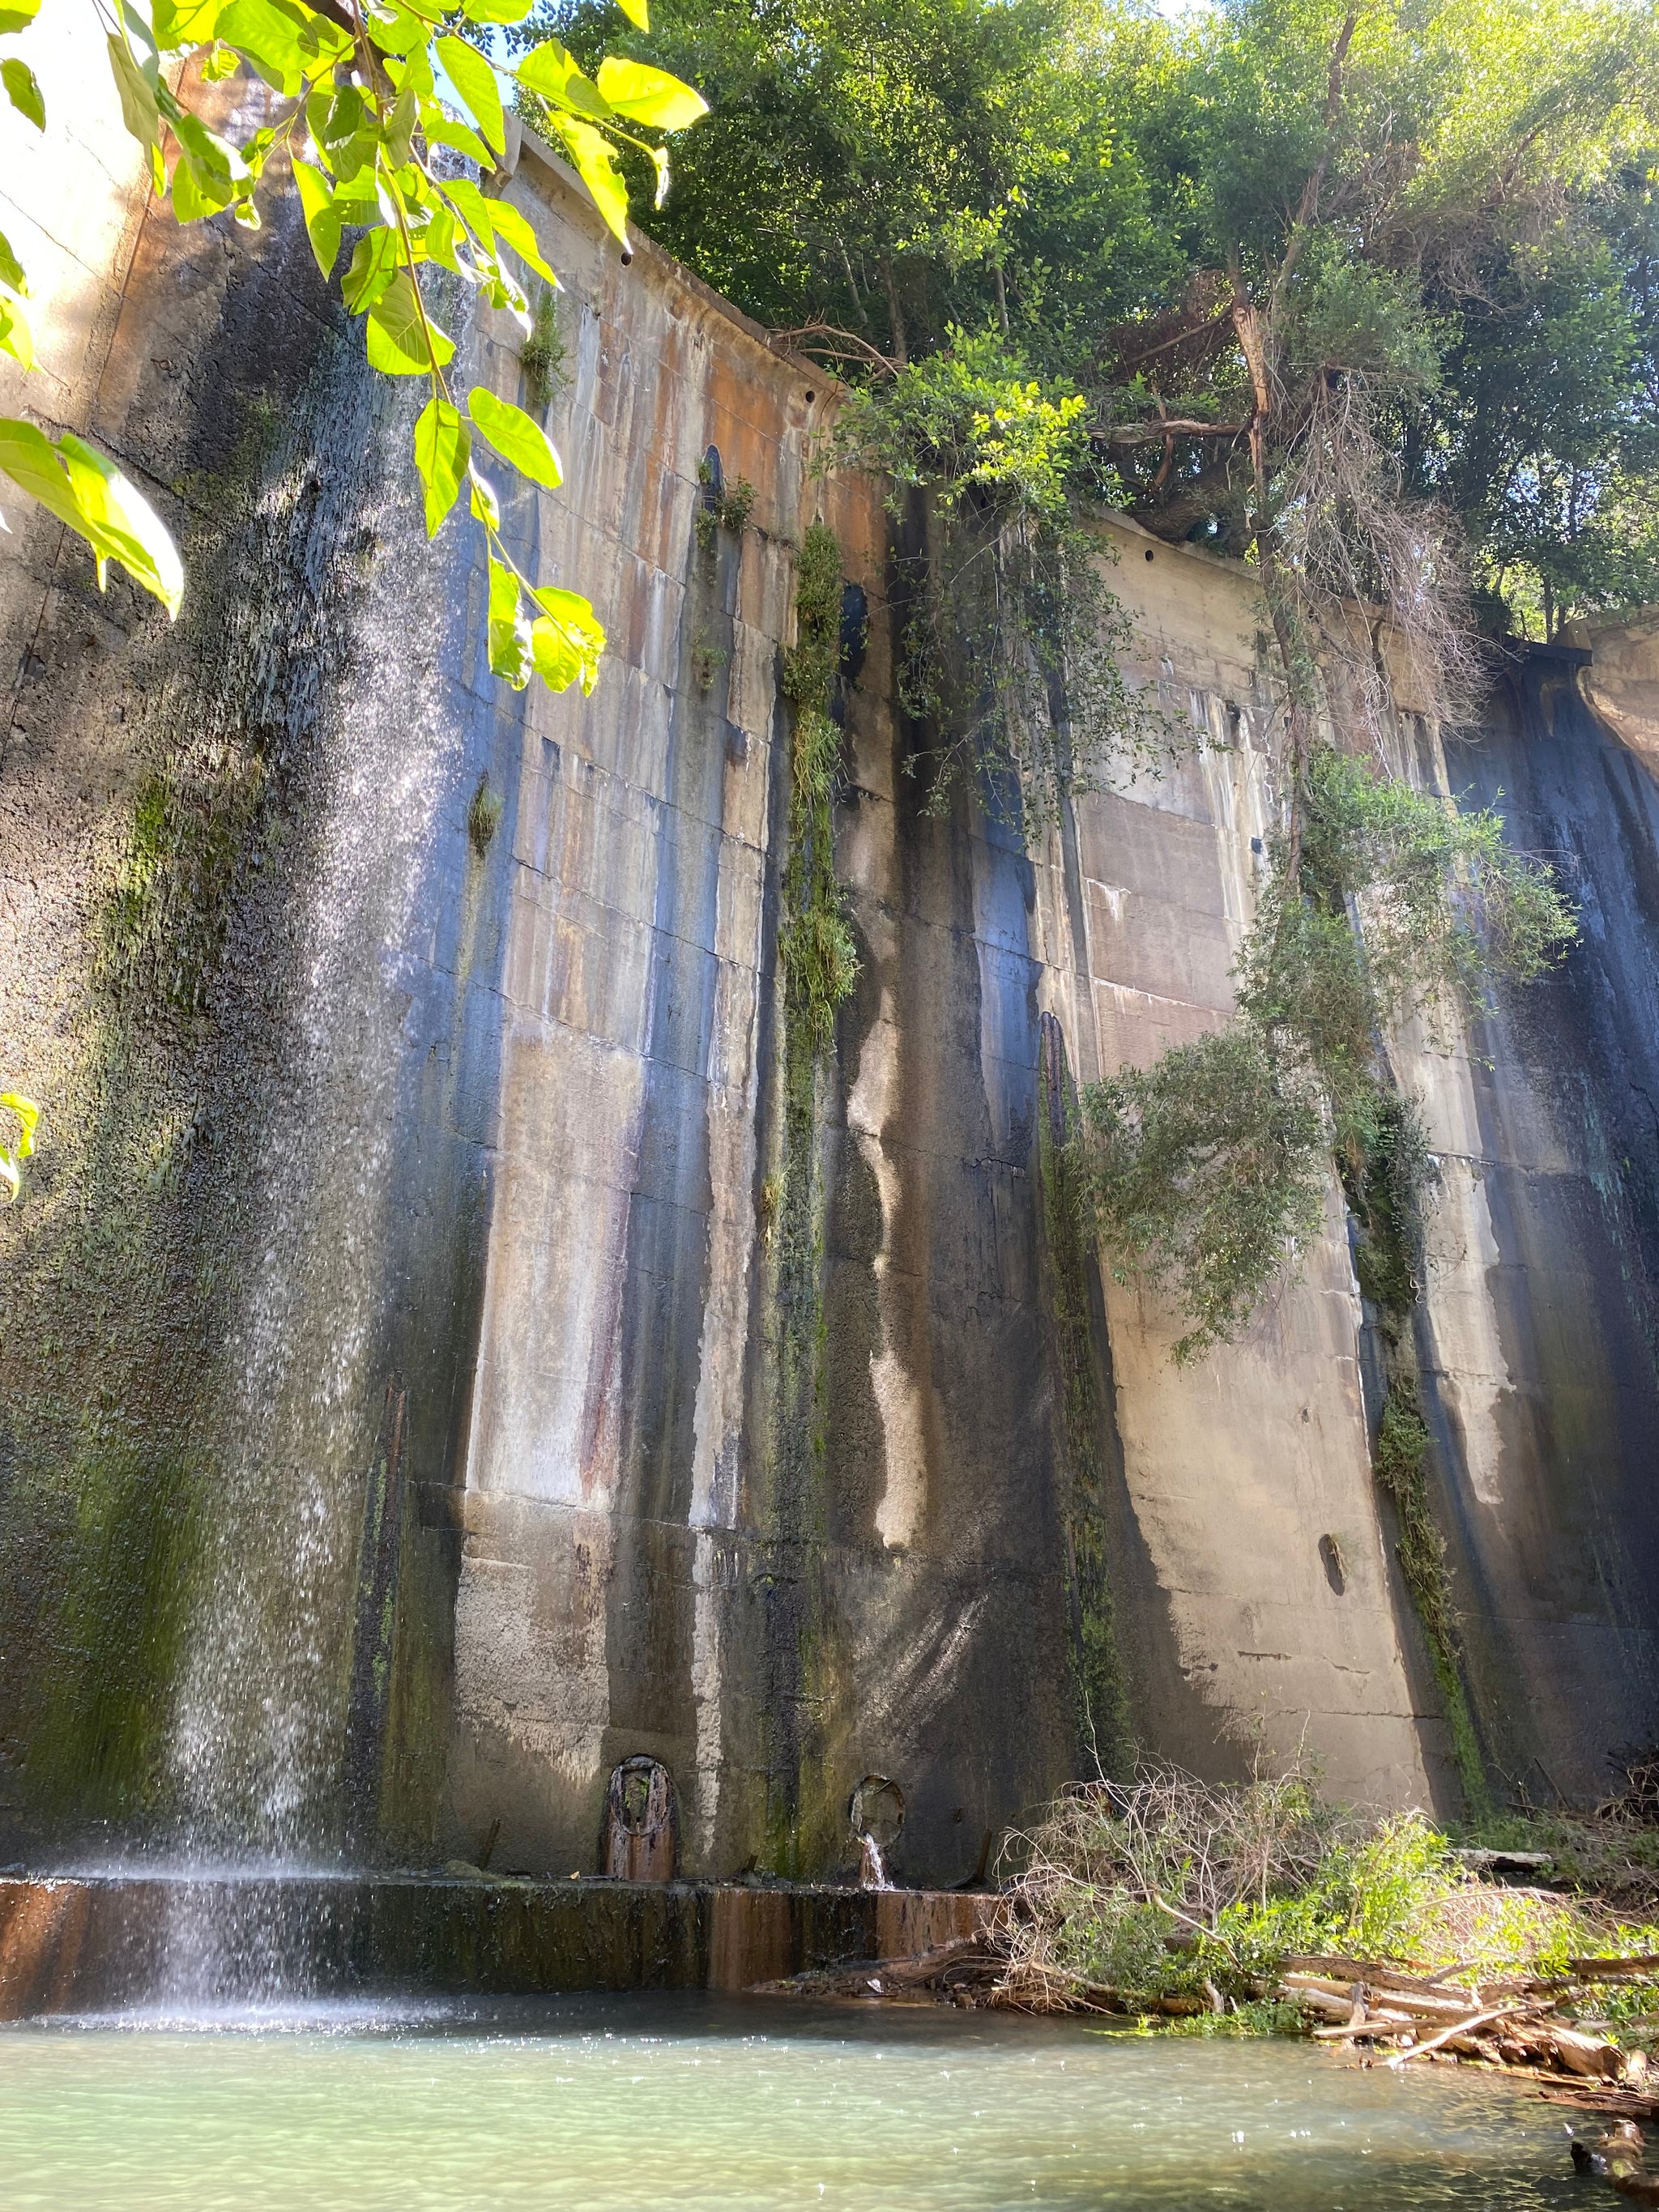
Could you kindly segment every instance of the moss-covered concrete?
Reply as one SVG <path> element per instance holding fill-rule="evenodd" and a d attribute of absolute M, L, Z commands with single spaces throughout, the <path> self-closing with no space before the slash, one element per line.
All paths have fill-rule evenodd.
<path fill-rule="evenodd" d="M 389 1876 L 276 1881 L 36 1880 L 0 1877 L 0 2021 L 176 2001 L 191 1963 L 173 1954 L 172 1935 L 185 1922 L 215 1927 L 223 1947 L 224 1997 L 246 2002 L 331 1996 L 507 1996 L 704 1988 L 731 1991 L 823 1966 L 919 1954 L 975 1931 L 995 1910 L 993 1896 L 801 1887 L 502 1881 L 465 1875 L 440 1879 Z"/>

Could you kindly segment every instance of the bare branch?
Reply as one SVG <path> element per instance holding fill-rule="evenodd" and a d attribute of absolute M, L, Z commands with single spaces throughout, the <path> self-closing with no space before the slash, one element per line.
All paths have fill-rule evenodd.
<path fill-rule="evenodd" d="M 818 320 L 790 329 L 775 330 L 769 333 L 769 343 L 780 354 L 795 353 L 830 360 L 851 361 L 889 376 L 897 374 L 902 363 L 881 352 L 873 343 L 857 334 Z"/>

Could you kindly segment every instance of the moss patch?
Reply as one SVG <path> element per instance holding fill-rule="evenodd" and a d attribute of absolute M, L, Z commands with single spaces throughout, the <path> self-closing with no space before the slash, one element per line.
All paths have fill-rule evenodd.
<path fill-rule="evenodd" d="M 200 1483 L 195 1470 L 181 1459 L 157 1459 L 129 1444 L 89 1446 L 76 1474 L 81 1512 L 58 1629 L 58 1662 L 47 1687 L 43 1720 L 28 1753 L 26 1771 L 32 1796 L 45 1805 L 96 1820 L 118 1820 L 154 1811 L 161 1789 L 161 1759 L 198 1550 Z"/>
<path fill-rule="evenodd" d="M 1103 1496 L 1105 1474 L 1098 1446 L 1103 1420 L 1093 1346 L 1085 1206 L 1077 1147 L 1066 1141 L 1072 1106 L 1059 1025 L 1045 1018 L 1038 1145 L 1051 1319 L 1061 1382 L 1061 1424 L 1064 1449 L 1061 1504 L 1067 1583 L 1070 1657 L 1076 1726 L 1079 1744 L 1105 1774 L 1127 1775 L 1136 1759 L 1116 1639 Z"/>
<path fill-rule="evenodd" d="M 550 288 L 543 290 L 534 308 L 532 331 L 520 349 L 520 364 L 526 396 L 538 411 L 544 414 L 568 382 L 567 349 L 558 327 L 556 295 Z"/>
<path fill-rule="evenodd" d="M 816 1163 L 819 1068 L 833 1042 L 836 1012 L 854 986 L 858 962 L 834 865 L 834 798 L 842 734 L 830 713 L 841 660 L 842 560 L 834 532 L 817 522 L 805 535 L 797 576 L 797 643 L 784 657 L 782 688 L 791 709 L 785 861 L 781 878 L 779 953 L 783 1001 L 782 1118 L 781 1161 L 760 1194 L 764 1231 L 775 1260 L 779 1312 L 778 1516 L 787 1537 L 797 1544 L 821 1534 L 827 1333 L 823 1296 L 822 1191 Z M 794 1743 L 774 1775 L 768 1798 L 764 1863 L 776 1875 L 799 1875 L 812 1854 L 802 1828 L 800 1746 Z M 807 1595 L 800 1588 L 779 1586 L 767 1601 L 781 1611 L 776 1633 L 793 1643 L 793 1674 L 803 1685 L 813 1680 L 815 1664 Z"/>
<path fill-rule="evenodd" d="M 1491 1797 L 1468 1698 L 1462 1681 L 1445 1545 L 1430 1510 L 1425 1468 L 1430 1440 L 1413 1381 L 1402 1371 L 1391 1378 L 1374 1449 L 1374 1468 L 1378 1482 L 1394 1501 L 1401 1528 L 1395 1556 L 1425 1636 L 1451 1736 L 1453 1753 L 1470 1814 L 1479 1817 L 1491 1811 Z"/>

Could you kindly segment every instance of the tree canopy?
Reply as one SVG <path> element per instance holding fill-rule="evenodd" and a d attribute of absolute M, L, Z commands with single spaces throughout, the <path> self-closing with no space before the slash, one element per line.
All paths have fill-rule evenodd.
<path fill-rule="evenodd" d="M 880 379 L 989 334 L 1006 354 L 1006 379 L 1086 398 L 1090 438 L 1077 475 L 1160 534 L 1255 556 L 1260 525 L 1289 530 L 1281 558 L 1305 562 L 1334 519 L 1352 544 L 1333 585 L 1388 599 L 1402 548 L 1349 525 L 1355 503 L 1437 518 L 1443 573 L 1468 569 L 1490 625 L 1553 629 L 1571 614 L 1659 597 L 1659 25 L 1650 0 L 1241 0 L 1170 21 L 1115 0 L 659 0 L 651 51 L 708 92 L 714 112 L 687 141 L 655 234 L 741 306 L 857 379 Z M 609 6 L 584 0 L 531 19 L 588 54 L 611 27 Z M 1340 426 L 1344 471 L 1328 471 Z"/>

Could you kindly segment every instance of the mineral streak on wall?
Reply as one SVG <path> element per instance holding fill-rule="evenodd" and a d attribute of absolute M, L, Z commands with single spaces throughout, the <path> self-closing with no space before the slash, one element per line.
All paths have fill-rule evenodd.
<path fill-rule="evenodd" d="M 1241 1342 L 1183 1371 L 1167 1364 L 1177 1320 L 1083 1249 L 1054 1180 L 1073 1086 L 1222 1023 L 1273 817 L 1267 646 L 1248 574 L 1108 525 L 1141 674 L 1193 742 L 1166 775 L 1122 776 L 1034 852 L 965 799 L 930 813 L 896 691 L 880 488 L 816 473 L 831 393 L 647 244 L 627 269 L 567 177 L 529 141 L 509 189 L 566 281 L 539 398 L 510 319 L 447 299 L 462 375 L 547 412 L 566 483 L 544 495 L 502 477 L 508 530 L 528 568 L 593 596 L 612 647 L 593 697 L 508 693 L 484 669 L 477 533 L 460 518 L 425 546 L 406 448 L 416 397 L 373 378 L 286 205 L 255 240 L 225 222 L 181 233 L 126 179 L 66 164 L 9 233 L 35 271 L 48 375 L 26 395 L 149 478 L 186 547 L 191 593 L 175 631 L 121 581 L 100 599 L 80 544 L 20 509 L 0 573 L 16 694 L 0 767 L 0 1073 L 46 1108 L 26 1204 L 0 1226 L 8 1382 L 0 1420 L 3 1850 L 43 1862 L 133 1844 L 589 1870 L 612 1770 L 642 1753 L 672 1770 L 687 1870 L 829 1872 L 854 1861 L 843 1808 L 860 1777 L 890 1776 L 905 1793 L 899 1872 L 946 1881 L 971 1870 L 982 1838 L 1103 1754 L 1169 1756 L 1218 1773 L 1306 1747 L 1343 1795 L 1454 1803 L 1444 1722 L 1370 1478 L 1360 1304 L 1334 1182 L 1324 1240 Z M 1659 881 L 1650 770 L 1581 704 L 1570 665 L 1534 655 L 1468 746 L 1413 739 L 1413 774 L 1502 798 L 1522 842 L 1566 854 L 1588 927 L 1565 977 L 1471 1041 L 1401 1044 L 1443 1163 L 1419 1347 L 1476 1711 L 1495 1778 L 1593 1795 L 1608 1749 L 1653 1735 L 1655 1120 Z M 792 1058 L 780 963 L 791 726 L 779 684 L 801 532 L 822 509 L 848 571 L 837 856 L 862 966 L 829 1053 Z M 755 501 L 739 532 L 710 502 L 744 478 Z"/>

